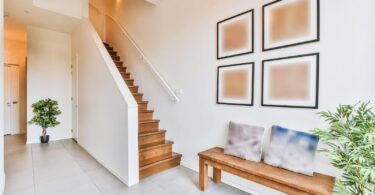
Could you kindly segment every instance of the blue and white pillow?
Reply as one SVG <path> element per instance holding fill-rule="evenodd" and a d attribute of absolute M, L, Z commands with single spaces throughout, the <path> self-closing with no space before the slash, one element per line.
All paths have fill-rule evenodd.
<path fill-rule="evenodd" d="M 315 155 L 317 147 L 319 140 L 318 136 L 285 128 L 278 126 L 273 126 L 272 129 L 270 143 L 267 154 L 265 155 L 264 160 L 265 163 L 274 166 L 283 168 L 299 173 L 311 176 L 313 176 L 314 171 L 314 167 Z"/>

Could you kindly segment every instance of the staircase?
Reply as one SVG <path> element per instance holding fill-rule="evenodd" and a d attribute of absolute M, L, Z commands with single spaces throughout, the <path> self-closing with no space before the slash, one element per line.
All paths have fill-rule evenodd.
<path fill-rule="evenodd" d="M 143 100 L 143 94 L 139 92 L 139 87 L 134 84 L 134 80 L 131 78 L 130 73 L 127 72 L 127 68 L 123 66 L 123 62 L 122 62 L 114 49 L 108 44 L 104 43 L 107 50 L 111 56 L 119 71 L 138 104 L 138 118 L 139 122 L 138 129 L 139 159 L 139 175 L 140 179 L 160 172 L 174 167 L 180 165 L 182 155 L 177 153 L 172 152 L 172 148 L 173 142 L 171 141 L 165 140 L 166 130 L 159 130 L 159 123 L 160 121 L 153 118 L 153 110 L 148 110 L 148 102 Z"/>

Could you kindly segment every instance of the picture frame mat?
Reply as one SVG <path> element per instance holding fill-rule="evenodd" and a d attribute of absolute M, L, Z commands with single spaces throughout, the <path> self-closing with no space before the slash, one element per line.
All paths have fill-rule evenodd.
<path fill-rule="evenodd" d="M 253 106 L 254 92 L 254 63 L 252 62 L 248 62 L 250 63 L 245 63 L 229 65 L 219 66 L 217 71 L 217 103 L 220 104 L 241 105 Z M 230 71 L 232 70 L 247 70 L 249 75 L 248 83 L 249 89 L 246 98 L 240 99 L 228 98 L 224 98 L 220 87 L 223 86 L 223 73 L 226 71 Z"/>
<path fill-rule="evenodd" d="M 221 59 L 233 57 L 243 55 L 250 54 L 254 52 L 254 10 L 252 9 L 247 11 L 231 17 L 224 20 L 218 22 L 217 25 L 217 59 Z M 221 33 L 223 29 L 227 24 L 246 19 L 246 17 L 251 17 L 249 20 L 249 36 L 250 36 L 249 40 L 250 42 L 247 48 L 244 48 L 240 50 L 229 52 L 227 52 L 223 51 L 222 47 L 223 43 L 223 33 Z"/>
<path fill-rule="evenodd" d="M 297 56 L 293 56 L 282 58 L 264 60 L 262 66 L 262 106 L 290 107 L 313 108 L 317 108 L 318 104 L 319 82 L 319 53 L 312 53 L 314 54 L 309 54 Z M 265 89 L 269 89 L 268 81 L 270 80 L 269 75 L 267 74 L 272 66 L 282 66 L 285 62 L 286 65 L 298 63 L 302 62 L 309 62 L 310 66 L 309 68 L 310 76 L 310 81 L 309 85 L 310 89 L 309 99 L 308 101 L 296 100 L 272 100 L 270 97 L 269 91 Z"/>
<path fill-rule="evenodd" d="M 269 14 L 266 9 L 271 9 L 278 6 L 282 6 L 299 0 L 279 0 L 270 3 L 263 6 L 263 17 L 262 21 L 263 25 L 263 51 L 274 50 L 272 49 L 277 49 L 299 45 L 319 41 L 320 39 L 320 0 L 309 0 L 310 6 L 312 10 L 310 13 L 311 22 L 312 22 L 309 35 L 304 36 L 282 41 L 275 43 L 270 42 L 270 27 L 271 23 L 270 19 Z"/>

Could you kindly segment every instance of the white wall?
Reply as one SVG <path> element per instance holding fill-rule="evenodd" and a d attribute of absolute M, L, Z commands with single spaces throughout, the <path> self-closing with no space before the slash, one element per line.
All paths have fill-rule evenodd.
<path fill-rule="evenodd" d="M 371 8 L 375 7 L 373 0 L 364 0 L 360 2 L 349 0 L 339 0 L 321 1 L 321 42 L 267 52 L 261 52 L 261 7 L 272 0 L 260 0 L 256 1 L 242 0 L 208 0 L 204 1 L 200 0 L 161 1 L 156 7 L 143 1 L 135 0 L 119 0 L 115 2 L 106 1 L 113 10 L 110 14 L 119 19 L 146 54 L 157 67 L 161 73 L 172 86 L 183 89 L 184 93 L 181 97 L 181 102 L 177 104 L 170 102 L 168 97 L 151 73 L 139 59 L 137 55 L 130 52 L 122 56 L 140 88 L 145 94 L 146 99 L 150 100 L 151 108 L 155 108 L 155 116 L 161 120 L 161 127 L 168 130 L 167 137 L 175 141 L 174 150 L 183 154 L 183 165 L 198 170 L 198 158 L 197 153 L 214 146 L 224 146 L 226 138 L 228 121 L 233 120 L 266 127 L 269 133 L 271 125 L 277 124 L 299 130 L 307 131 L 316 127 L 324 127 L 325 123 L 315 115 L 318 110 L 304 109 L 278 108 L 261 107 L 261 60 L 266 59 L 315 52 L 321 52 L 320 71 L 320 101 L 319 110 L 333 109 L 339 104 L 354 103 L 360 100 L 368 100 L 374 97 L 373 77 L 375 62 L 375 56 L 373 52 L 375 42 L 373 37 L 375 25 L 371 20 L 375 15 Z M 231 64 L 249 61 L 255 61 L 255 106 L 251 107 L 216 105 L 216 70 L 218 65 Z M 255 9 L 255 54 L 221 60 L 216 60 L 216 23 L 221 20 L 250 9 Z M 261 192 L 265 194 L 277 194 L 276 192 L 229 175 L 224 174 L 225 181 L 254 193 Z M 319 154 L 316 161 L 316 171 L 332 175 L 338 175 L 338 171 L 332 167 L 324 156 Z M 91 3 L 96 4 L 99 0 L 92 0 Z M 124 43 L 121 47 L 128 47 Z"/>
<path fill-rule="evenodd" d="M 78 106 L 78 143 L 85 149 L 104 166 L 126 184 L 130 186 L 138 183 L 138 107 L 136 102 L 117 69 L 111 58 L 93 27 L 86 19 L 73 33 L 72 43 L 73 45 L 73 54 L 78 56 L 78 87 Z"/>
<path fill-rule="evenodd" d="M 30 120 L 33 115 L 31 105 L 41 99 L 50 98 L 57 100 L 62 114 L 57 117 L 61 124 L 53 128 L 48 128 L 48 133 L 50 136 L 50 140 L 55 140 L 71 138 L 72 121 L 71 86 L 71 38 L 69 34 L 49 30 L 31 26 L 28 26 L 28 54 L 27 77 L 27 119 Z M 33 125 L 28 125 L 27 136 L 27 143 L 40 143 L 41 127 Z"/>
<path fill-rule="evenodd" d="M 4 137 L 1 135 L 4 135 L 4 66 L 0 66 L 0 136 L 0 186 L 0 193 L 1 195 L 4 191 L 5 183 L 4 162 Z M 0 17 L 0 37 L 4 37 L 4 17 Z M 0 53 L 3 54 L 4 50 L 3 51 L 4 45 L 4 41 L 2 38 L 0 41 Z M 3 0 L 0 0 L 0 13 L 3 14 Z M 4 56 L 0 54 L 0 64 L 4 64 Z"/>

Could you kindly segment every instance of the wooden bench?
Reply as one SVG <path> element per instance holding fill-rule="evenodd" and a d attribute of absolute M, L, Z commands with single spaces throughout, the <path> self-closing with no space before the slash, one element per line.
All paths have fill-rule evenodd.
<path fill-rule="evenodd" d="M 214 183 L 221 183 L 221 172 L 222 170 L 260 184 L 277 190 L 289 194 L 314 194 L 325 195 L 332 194 L 332 190 L 334 185 L 335 179 L 332 177 L 317 173 L 314 173 L 314 176 L 308 176 L 268 165 L 264 163 L 260 163 L 243 160 L 242 159 L 224 154 L 223 149 L 216 147 L 199 153 L 199 187 L 202 191 L 206 190 L 208 182 L 208 166 L 213 166 L 213 179 Z"/>

